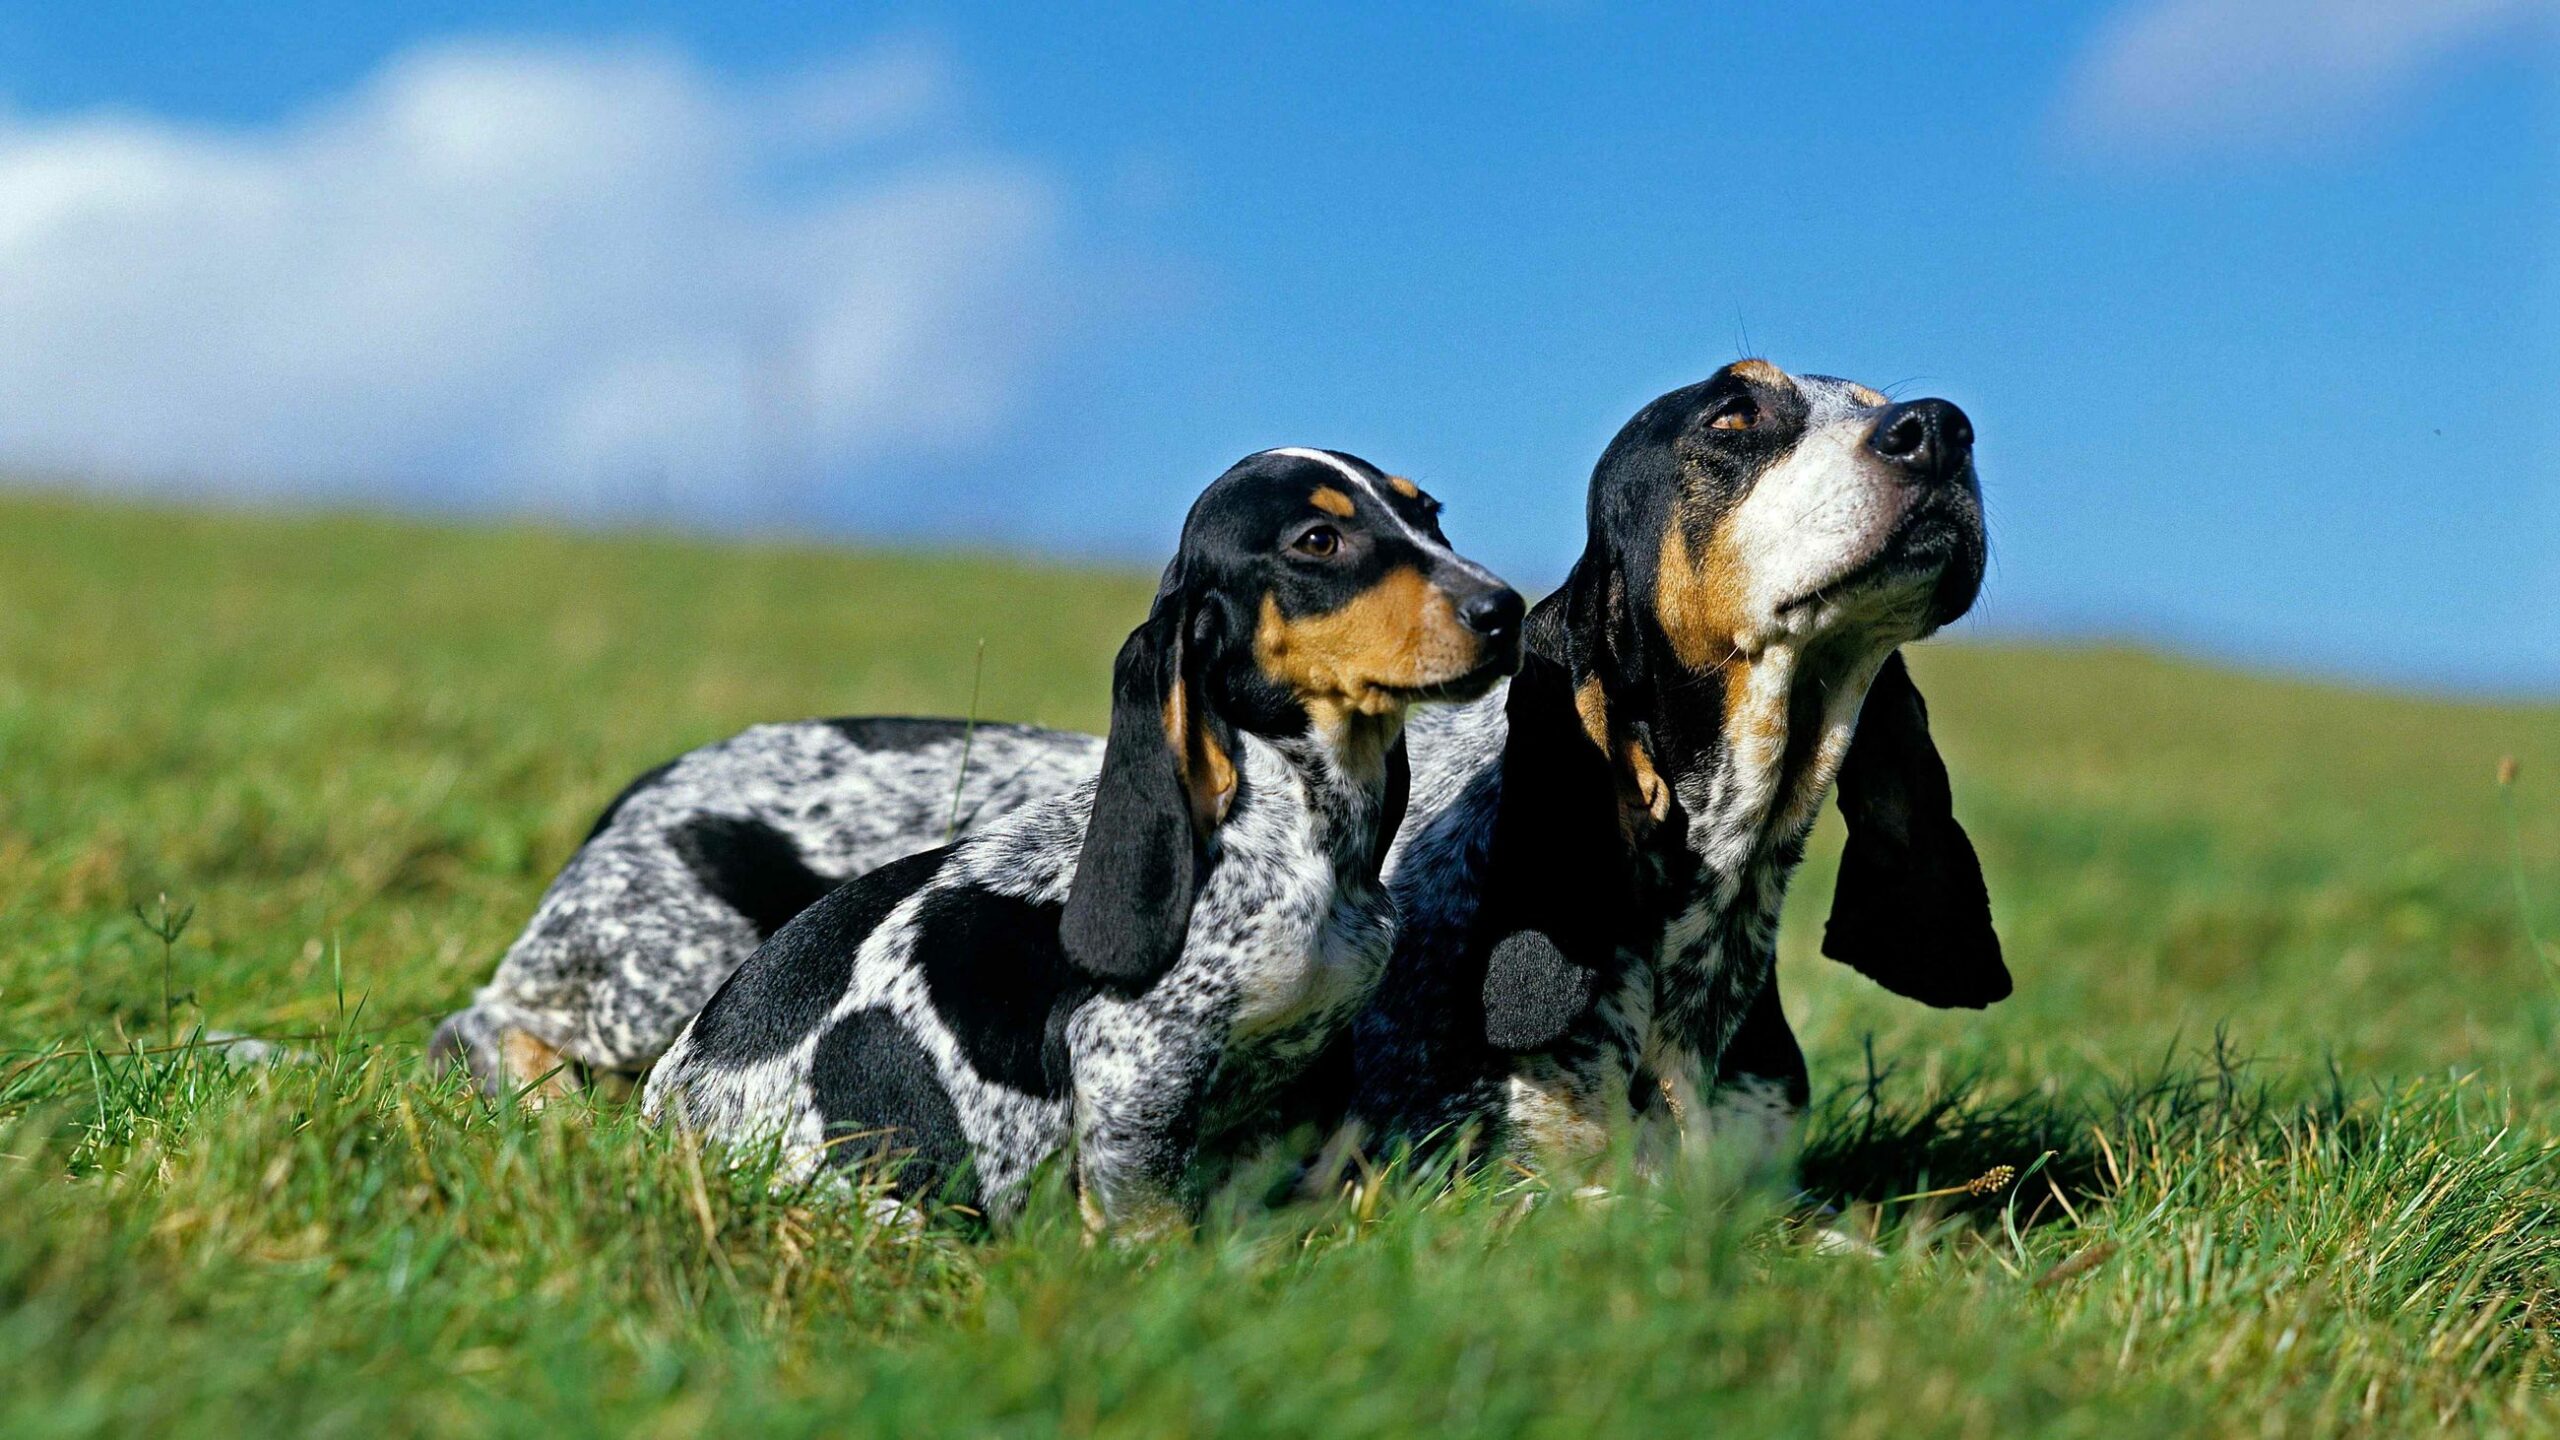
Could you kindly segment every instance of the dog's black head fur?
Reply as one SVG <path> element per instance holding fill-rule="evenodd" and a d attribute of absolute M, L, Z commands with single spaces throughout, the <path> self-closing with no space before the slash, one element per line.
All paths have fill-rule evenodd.
<path fill-rule="evenodd" d="M 1413 701 L 1476 697 L 1518 665 L 1525 603 L 1505 584 L 1453 552 L 1438 528 L 1439 505 L 1412 483 L 1342 453 L 1291 448 L 1261 452 L 1228 469 L 1194 503 L 1148 618 L 1126 640 L 1115 666 L 1112 720 L 1094 810 L 1060 926 L 1068 956 L 1096 978 L 1128 986 L 1150 982 L 1178 958 L 1216 831 L 1238 798 L 1237 732 L 1283 740 L 1306 738 L 1325 746 L 1346 770 L 1375 774 L 1392 788 L 1384 829 L 1391 836 L 1402 801 L 1402 715 Z"/>
<path fill-rule="evenodd" d="M 1487 903 L 1478 918 L 1489 1042 L 1512 1051 L 1550 1044 L 1581 1010 L 1622 943 L 1643 950 L 1669 916 L 1648 902 L 1735 844 L 1792 850 L 1833 771 L 1850 833 L 1825 950 L 1898 992 L 1939 1005 L 1982 1005 L 2009 992 L 1976 859 L 1952 813 L 1946 777 L 1897 646 L 1932 632 L 1969 608 L 1982 580 L 1986 545 L 1969 421 L 1942 399 L 1900 403 L 1849 381 L 1789 374 L 1754 359 L 1644 406 L 1610 444 L 1591 477 L 1588 546 L 1565 586 L 1531 615 L 1528 660 L 1508 699 L 1510 734 Z M 1749 835 L 1691 833 L 1731 821 L 1710 811 L 1717 772 L 1737 755 L 1758 756 L 1779 779 Z M 1865 691 L 1862 718 L 1836 701 Z"/>

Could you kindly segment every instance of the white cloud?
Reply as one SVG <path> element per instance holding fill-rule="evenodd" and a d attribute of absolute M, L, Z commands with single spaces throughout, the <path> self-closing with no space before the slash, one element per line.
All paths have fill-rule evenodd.
<path fill-rule="evenodd" d="M 897 46 L 766 87 L 731 87 L 664 49 L 439 45 L 398 59 L 350 94 L 262 130 L 221 131 L 132 116 L 0 120 L 0 463 L 156 485 L 355 494 L 391 489 L 450 501 L 569 508 L 664 503 L 699 514 L 731 514 L 776 469 L 816 470 L 957 447 L 997 413 L 1061 312 L 1054 187 L 1030 168 L 932 141 L 953 89 L 933 51 Z"/>
<path fill-rule="evenodd" d="M 2311 137 L 2371 114 L 2451 59 L 2509 36 L 2526 35 L 2560 14 L 2560 0 L 2143 0 L 2105 22 L 2066 87 L 2062 118 L 2066 135 L 2083 142 L 2150 149 L 2279 144 Z"/>

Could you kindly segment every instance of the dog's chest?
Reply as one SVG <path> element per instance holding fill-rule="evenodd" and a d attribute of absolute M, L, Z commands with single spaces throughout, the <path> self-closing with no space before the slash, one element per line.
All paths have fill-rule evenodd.
<path fill-rule="evenodd" d="M 1772 971 L 1777 918 L 1789 866 L 1785 849 L 1752 855 L 1729 877 L 1682 854 L 1648 861 L 1650 890 L 1664 908 L 1648 949 L 1622 952 L 1620 979 L 1601 1007 L 1605 1029 L 1636 1072 L 1658 1076 L 1710 1076 L 1723 1048 Z"/>
<path fill-rule="evenodd" d="M 1306 874 L 1281 876 L 1266 868 L 1262 873 L 1271 882 L 1252 897 L 1238 897 L 1232 912 L 1236 936 L 1224 974 L 1234 994 L 1230 1034 L 1238 1044 L 1276 1044 L 1290 1031 L 1312 1028 L 1327 1032 L 1368 1000 L 1382 974 L 1395 938 L 1393 910 L 1376 883 L 1341 882 L 1321 866 L 1310 866 Z"/>
<path fill-rule="evenodd" d="M 1223 890 L 1214 885 L 1203 903 L 1219 906 L 1215 930 L 1227 942 L 1203 979 L 1224 993 L 1224 1036 L 1206 1128 L 1213 1134 L 1257 1119 L 1275 1095 L 1324 1051 L 1367 1003 L 1383 975 L 1397 935 L 1393 908 L 1380 882 L 1340 871 L 1318 854 L 1257 856 L 1245 865 L 1227 861 L 1248 882 Z"/>
<path fill-rule="evenodd" d="M 1736 698 L 1714 761 L 1682 776 L 1673 787 L 1686 820 L 1677 842 L 1640 858 L 1639 888 L 1654 899 L 1660 919 L 1646 963 L 1629 966 L 1624 985 L 1646 988 L 1643 1005 L 1628 1001 L 1623 1008 L 1644 1018 L 1628 1037 L 1645 1068 L 1668 1075 L 1713 1065 L 1748 1007 L 1769 980 L 1784 889 L 1846 748 L 1862 687 L 1832 694 L 1803 721 L 1791 714 L 1790 690 L 1798 667 L 1792 654 L 1772 653 L 1754 670 Z"/>
<path fill-rule="evenodd" d="M 1193 949 L 1206 964 L 1203 978 L 1223 992 L 1230 1043 L 1254 1043 L 1300 1027 L 1338 1023 L 1367 999 L 1383 972 L 1395 939 L 1394 908 L 1365 858 L 1376 853 L 1376 798 L 1345 786 L 1341 791 L 1274 781 L 1225 828 L 1222 855 L 1193 912 Z"/>

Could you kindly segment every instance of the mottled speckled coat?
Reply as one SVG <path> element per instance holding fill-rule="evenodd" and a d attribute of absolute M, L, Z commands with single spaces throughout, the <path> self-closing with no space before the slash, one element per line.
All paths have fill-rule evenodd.
<path fill-rule="evenodd" d="M 903 1181 L 1003 1215 L 1032 1169 L 1077 1135 L 1082 1189 L 1099 1210 L 1124 1220 L 1175 1204 L 1197 1144 L 1251 1125 L 1365 1002 L 1392 949 L 1395 917 L 1377 873 L 1386 776 L 1347 774 L 1315 743 L 1272 743 L 1246 736 L 1235 808 L 1219 831 L 1220 855 L 1194 906 L 1182 958 L 1145 989 L 1115 989 L 1074 973 L 1055 940 L 1095 795 L 1091 778 L 991 823 L 962 843 L 907 860 L 834 893 L 784 929 L 685 1031 L 651 1073 L 643 1105 L 653 1114 L 674 1106 L 694 1128 L 732 1140 L 781 1139 L 788 1169 L 809 1174 L 828 1162 L 872 1157 L 871 1134 L 889 1132 L 920 1162 Z"/>
<path fill-rule="evenodd" d="M 1111 729 L 1095 777 L 991 819 L 954 845 L 891 862 L 839 887 L 781 926 L 712 997 L 649 1074 L 643 1110 L 730 1143 L 780 1143 L 786 1168 L 807 1175 L 855 1160 L 873 1161 L 902 1196 L 937 1193 L 1002 1218 L 1037 1165 L 1069 1146 L 1087 1213 L 1112 1227 L 1154 1229 L 1184 1214 L 1202 1140 L 1253 1124 L 1366 1003 L 1393 945 L 1394 913 L 1379 874 L 1409 788 L 1401 727 L 1415 700 L 1478 695 L 1517 666 L 1525 607 L 1517 594 L 1449 549 L 1419 488 L 1333 452 L 1285 450 L 1247 457 L 1201 495 L 1156 601 L 1115 662 Z M 913 814 L 919 800 L 904 793 L 878 809 Z"/>
<path fill-rule="evenodd" d="M 492 1084 L 561 1081 L 585 1071 L 636 1073 L 653 1063 L 726 978 L 767 938 L 837 884 L 1088 782 L 1102 763 L 1103 737 L 1018 726 L 928 719 L 844 719 L 761 725 L 685 754 L 640 776 L 609 805 L 470 1006 L 443 1022 L 431 1048 Z"/>
<path fill-rule="evenodd" d="M 1564 586 L 1531 614 L 1528 656 L 1494 723 L 1486 705 L 1415 741 L 1417 794 L 1457 791 L 1430 821 L 1409 826 L 1391 874 L 1405 929 L 1396 959 L 1357 1032 L 1358 1112 L 1383 1133 L 1423 1137 L 1492 1116 L 1499 1141 L 1517 1154 L 1588 1155 L 1632 1123 L 1646 1154 L 1709 1137 L 1755 1152 L 1785 1138 L 1806 1099 L 1805 1071 L 1773 986 L 1776 927 L 1787 881 L 1834 780 L 1849 836 L 1824 949 L 1894 990 L 1936 1005 L 1982 1005 L 2008 992 L 1977 861 L 1958 824 L 1920 699 L 1896 650 L 1964 612 L 1978 588 L 1985 554 L 1969 421 L 1944 400 L 1894 403 L 1866 387 L 1747 360 L 1645 406 L 1620 431 L 1592 475 L 1587 549 Z"/>

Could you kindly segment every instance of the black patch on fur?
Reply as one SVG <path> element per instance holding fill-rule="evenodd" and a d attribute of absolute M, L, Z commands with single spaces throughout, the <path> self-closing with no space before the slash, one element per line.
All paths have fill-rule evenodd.
<path fill-rule="evenodd" d="M 848 988 L 858 948 L 897 906 L 937 873 L 947 852 L 935 850 L 897 860 L 833 890 L 775 934 L 731 976 L 693 1022 L 694 1047 L 707 1063 L 741 1067 L 773 1058 L 789 1050 L 823 1022 Z"/>
<path fill-rule="evenodd" d="M 973 888 L 952 888 L 928 896 L 919 911 L 914 947 L 934 1009 L 955 1037 L 973 1069 L 990 1081 L 1024 1093 L 1057 1100 L 1069 1091 L 1064 1032 L 1066 1016 L 1097 987 L 1069 962 L 1059 939 L 1060 906 L 1023 900 Z"/>
<path fill-rule="evenodd" d="M 1485 1039 L 1498 1049 L 1521 1053 L 1553 1044 L 1573 1018 L 1577 1017 L 1591 1004 L 1596 978 L 1592 969 L 1572 962 L 1548 936 L 1532 929 L 1513 932 L 1492 947 L 1483 988 Z"/>
<path fill-rule="evenodd" d="M 822 1035 L 814 1051 L 811 1085 L 829 1143 L 826 1162 L 837 1167 L 880 1162 L 896 1196 L 936 1198 L 975 1208 L 979 1199 L 969 1166 L 970 1152 L 964 1130 L 929 1055 L 892 1013 L 878 1008 L 853 1012 Z"/>
<path fill-rule="evenodd" d="M 809 868 L 793 840 L 778 829 L 748 817 L 703 814 L 670 827 L 665 835 L 672 849 L 709 893 L 748 920 L 761 940 L 769 938 L 833 888 L 836 881 Z"/>
<path fill-rule="evenodd" d="M 610 826 L 627 803 L 638 794 L 652 787 L 677 766 L 684 757 L 678 756 L 667 760 L 644 771 L 630 782 L 608 802 L 581 843 L 592 841 Z"/>
<path fill-rule="evenodd" d="M 904 753 L 961 741 L 969 732 L 969 723 L 960 719 L 904 717 L 836 717 L 821 722 L 860 750 L 877 753 Z M 1008 731 L 1019 727 L 981 722 L 975 728 L 981 732 Z"/>

